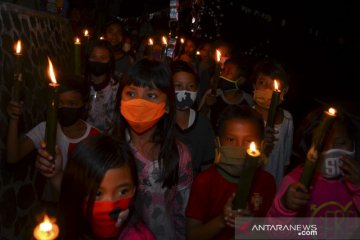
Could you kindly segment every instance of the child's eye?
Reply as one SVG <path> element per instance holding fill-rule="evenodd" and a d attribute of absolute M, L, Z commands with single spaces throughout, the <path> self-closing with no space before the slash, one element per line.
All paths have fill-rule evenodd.
<path fill-rule="evenodd" d="M 149 93 L 148 96 L 149 99 L 157 99 L 157 95 L 154 93 Z"/>
<path fill-rule="evenodd" d="M 130 189 L 128 188 L 121 188 L 123 189 L 119 189 L 118 194 L 119 196 L 123 196 L 127 195 L 130 191 Z"/>
<path fill-rule="evenodd" d="M 179 84 L 175 84 L 174 86 L 175 90 L 182 90 L 182 86 Z"/>
<path fill-rule="evenodd" d="M 96 194 L 96 201 L 97 201 L 101 200 L 102 194 L 102 192 L 101 191 L 97 191 Z"/>
<path fill-rule="evenodd" d="M 225 137 L 225 139 L 224 139 L 226 143 L 231 143 L 235 142 L 235 139 L 231 137 Z"/>
<path fill-rule="evenodd" d="M 131 97 L 135 97 L 136 93 L 135 95 L 135 92 L 131 91 L 126 91 L 125 94 L 126 96 Z"/>
<path fill-rule="evenodd" d="M 192 84 L 189 86 L 189 90 L 194 91 L 196 91 L 196 85 L 194 84 Z"/>

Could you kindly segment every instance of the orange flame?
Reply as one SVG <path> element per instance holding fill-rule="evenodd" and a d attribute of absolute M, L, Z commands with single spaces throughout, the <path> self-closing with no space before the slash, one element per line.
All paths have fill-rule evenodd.
<path fill-rule="evenodd" d="M 153 39 L 151 38 L 149 38 L 148 43 L 148 45 L 153 45 Z"/>
<path fill-rule="evenodd" d="M 332 116 L 336 116 L 336 112 L 337 112 L 335 108 L 329 107 L 331 108 L 329 108 L 327 113 Z"/>
<path fill-rule="evenodd" d="M 59 228 L 55 223 L 55 221 L 53 221 L 45 214 L 43 222 L 42 222 L 38 225 L 36 227 L 33 234 L 35 238 L 36 239 L 47 240 L 51 240 L 56 239 L 59 234 Z"/>
<path fill-rule="evenodd" d="M 277 81 L 278 80 L 274 80 L 274 89 L 275 91 L 279 91 L 279 85 Z"/>
<path fill-rule="evenodd" d="M 20 55 L 21 53 L 21 42 L 22 41 L 18 40 L 16 46 L 16 50 L 15 51 L 17 55 Z"/>
<path fill-rule="evenodd" d="M 184 42 L 184 38 L 181 38 L 180 41 L 182 45 Z"/>
<path fill-rule="evenodd" d="M 50 78 L 52 82 L 53 83 L 57 83 L 55 76 L 55 75 L 52 63 L 49 57 L 48 56 L 49 68 L 48 72 L 50 77 Z"/>
<path fill-rule="evenodd" d="M 89 35 L 89 31 L 86 29 L 85 28 L 84 35 L 86 37 L 90 36 Z"/>
<path fill-rule="evenodd" d="M 167 41 L 166 37 L 163 36 L 162 39 L 163 44 L 166 45 L 167 45 Z"/>
<path fill-rule="evenodd" d="M 255 142 L 251 142 L 250 145 L 250 151 L 255 152 L 257 150 Z"/>
<path fill-rule="evenodd" d="M 80 44 L 80 39 L 78 38 L 75 39 L 75 44 Z"/>
<path fill-rule="evenodd" d="M 217 60 L 217 62 L 220 62 L 221 56 L 221 54 L 220 50 L 216 50 Z"/>

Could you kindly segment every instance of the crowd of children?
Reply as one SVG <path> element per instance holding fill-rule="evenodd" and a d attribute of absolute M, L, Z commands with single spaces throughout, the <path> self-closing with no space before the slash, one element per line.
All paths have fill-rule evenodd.
<path fill-rule="evenodd" d="M 339 110 L 324 140 L 324 148 L 314 150 L 313 136 L 323 118 L 325 109 L 311 113 L 296 134 L 297 145 L 293 147 L 294 129 L 292 114 L 281 107 L 289 87 L 289 78 L 281 64 L 271 59 L 262 60 L 251 66 L 238 56 L 234 56 L 228 44 L 217 46 L 222 52 L 222 68 L 219 76 L 214 75 L 216 67 L 214 49 L 211 42 L 202 42 L 198 50 L 196 40 L 189 38 L 185 41 L 185 48 L 174 60 L 162 61 L 153 56 L 144 56 L 136 60 L 128 52 L 129 46 L 124 46 L 122 25 L 116 21 L 110 21 L 104 28 L 105 40 L 94 40 L 87 49 L 83 76 L 59 76 L 60 86 L 56 151 L 53 157 L 46 151 L 45 132 L 45 122 L 40 123 L 21 138 L 18 130 L 19 120 L 23 111 L 21 102 L 11 101 L 8 105 L 9 122 L 7 144 L 7 162 L 16 163 L 34 149 L 39 149 L 35 165 L 38 170 L 48 181 L 43 190 L 42 203 L 52 202 L 61 225 L 61 239 L 230 239 L 235 236 L 235 217 L 322 217 L 337 216 L 360 217 L 360 171 L 358 133 L 350 118 Z M 260 147 L 261 157 L 252 181 L 246 207 L 242 209 L 233 209 L 234 193 L 243 187 L 238 184 L 244 175 L 244 169 L 250 160 L 245 157 L 251 141 Z M 310 158 L 318 159 L 318 167 L 310 187 L 301 183 L 300 178 L 304 168 L 302 163 L 291 171 L 287 168 L 294 150 L 303 162 Z M 275 79 L 280 86 L 280 105 L 275 113 L 274 126 L 267 126 Z M 252 84 L 253 92 L 244 87 Z"/>

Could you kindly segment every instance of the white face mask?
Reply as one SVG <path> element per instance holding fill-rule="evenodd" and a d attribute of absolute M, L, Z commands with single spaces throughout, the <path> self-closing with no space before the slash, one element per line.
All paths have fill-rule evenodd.
<path fill-rule="evenodd" d="M 355 157 L 355 151 L 349 151 L 341 149 L 331 149 L 326 151 L 322 152 L 321 157 L 321 166 L 320 170 L 321 174 L 324 178 L 328 178 L 331 179 L 340 177 L 342 174 L 340 168 L 342 162 L 340 159 L 342 156 L 347 155 L 352 158 Z"/>

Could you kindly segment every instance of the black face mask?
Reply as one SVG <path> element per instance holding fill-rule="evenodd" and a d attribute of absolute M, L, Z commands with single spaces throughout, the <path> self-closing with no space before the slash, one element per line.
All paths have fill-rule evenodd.
<path fill-rule="evenodd" d="M 234 90 L 238 89 L 237 81 L 234 81 L 226 79 L 220 76 L 219 83 L 219 89 L 220 87 L 223 91 Z"/>
<path fill-rule="evenodd" d="M 88 60 L 88 64 L 87 68 L 89 72 L 95 76 L 99 76 L 104 75 L 109 73 L 111 69 L 110 69 L 111 67 L 110 62 L 106 63 L 97 62 L 89 61 Z"/>
<path fill-rule="evenodd" d="M 60 125 L 64 127 L 68 127 L 74 124 L 79 119 L 80 119 L 81 114 L 83 113 L 84 107 L 77 108 L 73 108 L 63 107 L 58 109 L 58 120 Z"/>
<path fill-rule="evenodd" d="M 122 51 L 123 44 L 121 43 L 115 45 L 113 45 L 112 48 L 113 51 L 116 52 Z"/>

